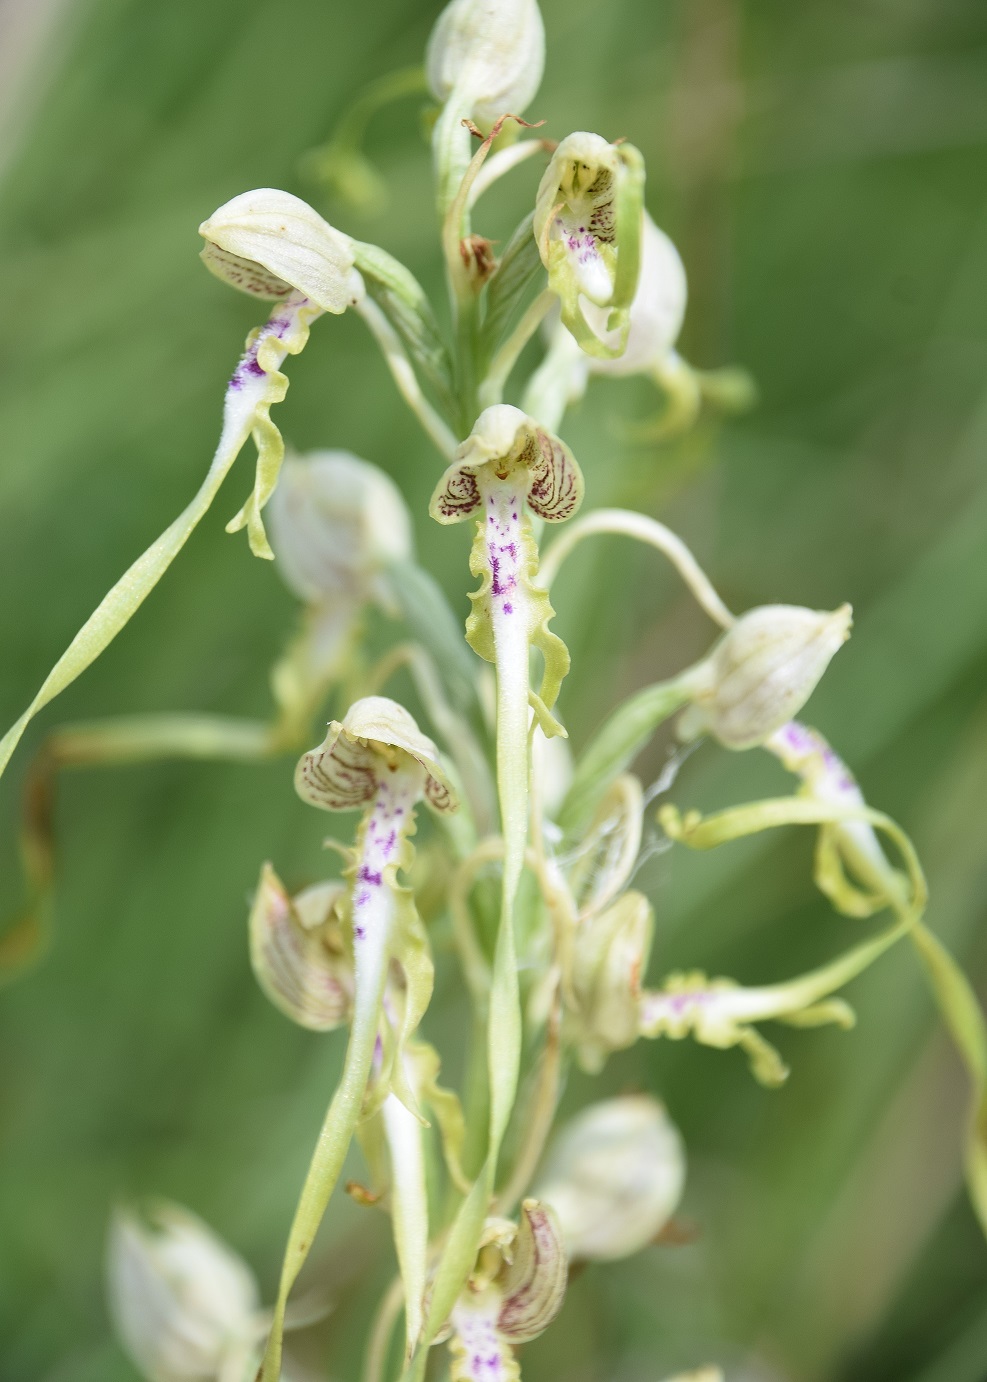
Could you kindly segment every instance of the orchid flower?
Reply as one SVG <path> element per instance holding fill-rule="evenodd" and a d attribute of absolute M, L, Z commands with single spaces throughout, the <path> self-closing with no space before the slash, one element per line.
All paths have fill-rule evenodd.
<path fill-rule="evenodd" d="M 852 773 L 819 732 L 794 721 L 776 732 L 764 745 L 790 771 L 800 776 L 803 786 L 793 805 L 819 809 L 814 875 L 818 887 L 841 913 L 863 918 L 888 905 L 902 918 L 915 950 L 923 966 L 936 1003 L 970 1078 L 971 1092 L 964 1155 L 967 1186 L 978 1219 L 987 1233 L 987 1025 L 979 1000 L 953 955 L 922 918 L 925 900 L 924 882 L 911 856 L 909 843 L 885 816 L 870 810 Z M 891 864 L 877 836 L 876 827 L 892 837 L 909 867 L 906 876 Z"/>
<path fill-rule="evenodd" d="M 558 146 L 543 177 L 537 193 L 533 230 L 541 258 L 548 273 L 549 289 L 559 297 L 562 323 L 585 353 L 600 357 L 619 357 L 626 347 L 631 326 L 630 309 L 638 286 L 643 220 L 644 165 L 640 153 L 630 144 L 611 144 L 597 134 L 578 132 L 567 136 Z M 600 316 L 588 316 L 592 309 L 605 309 L 606 340 L 593 328 Z"/>
<path fill-rule="evenodd" d="M 685 312 L 688 292 L 685 271 L 676 247 L 645 211 L 643 217 L 640 276 L 630 309 L 626 344 L 623 352 L 612 356 L 587 351 L 559 319 L 550 330 L 546 356 L 529 381 L 524 406 L 548 426 L 558 427 L 566 408 L 583 398 L 591 376 L 604 375 L 619 377 L 641 375 L 651 378 L 666 394 L 669 401 L 657 427 L 648 429 L 651 437 L 666 437 L 689 427 L 696 420 L 704 395 L 723 406 L 738 409 L 750 404 L 753 387 L 744 372 L 733 369 L 697 371 L 675 351 Z M 588 294 L 581 307 L 587 324 L 601 342 L 613 350 L 619 346 L 619 336 L 607 328 L 608 308 L 596 306 Z"/>
<path fill-rule="evenodd" d="M 427 942 L 410 890 L 399 881 L 398 872 L 412 867 L 416 805 L 423 799 L 438 813 L 454 811 L 458 803 L 433 742 L 420 732 L 411 715 L 394 701 L 374 695 L 354 703 L 342 722 L 332 722 L 324 743 L 301 757 L 295 775 L 296 789 L 304 801 L 327 811 L 359 810 L 363 814 L 347 870 L 346 910 L 353 954 L 353 998 L 350 1036 L 341 1080 L 329 1108 L 290 1231 L 263 1373 L 265 1380 L 277 1378 L 286 1298 L 301 1268 L 338 1177 L 368 1092 L 379 1037 L 390 1050 L 387 1077 L 393 1090 L 417 1112 L 414 1097 L 405 1080 L 399 1055 L 416 1028 L 432 994 L 432 965 Z M 384 992 L 392 960 L 404 975 L 404 999 L 397 1031 L 391 1031 L 384 1010 Z M 383 1099 L 387 1085 L 377 1081 L 377 1099 Z M 262 896 L 257 906 L 269 905 Z"/>
<path fill-rule="evenodd" d="M 565 894 L 571 901 L 571 914 L 566 917 L 559 948 L 562 971 L 564 1031 L 585 1071 L 598 1072 L 612 1053 L 634 1044 L 639 1037 L 637 1008 L 652 941 L 654 924 L 652 905 L 642 893 L 627 887 L 639 858 L 644 804 L 641 783 L 632 774 L 621 775 L 603 796 L 591 823 L 565 863 L 554 867 L 563 875 Z"/>
<path fill-rule="evenodd" d="M 567 1263 L 561 1232 L 551 1207 L 530 1198 L 522 1204 L 519 1224 L 497 1219 L 488 1220 L 482 1232 L 476 1262 L 439 1338 L 450 1338 L 451 1382 L 519 1382 L 521 1372 L 514 1353 L 515 1346 L 541 1335 L 562 1307 L 567 1281 Z"/>
<path fill-rule="evenodd" d="M 770 1019 L 796 1026 L 812 1026 L 833 1023 L 848 1029 L 855 1021 L 853 1012 L 843 1000 L 823 997 L 860 969 L 844 977 L 842 969 L 826 968 L 790 982 L 756 988 L 745 988 L 728 979 L 709 980 L 701 971 L 670 974 L 661 990 L 643 993 L 639 1011 L 640 1033 L 647 1037 L 666 1036 L 676 1040 L 692 1034 L 699 1043 L 721 1049 L 739 1045 L 750 1058 L 752 1072 L 760 1083 L 771 1086 L 781 1084 L 789 1073 L 776 1050 L 764 1039 L 752 1024 Z M 876 957 L 868 948 L 865 963 Z"/>
<path fill-rule="evenodd" d="M 196 496 L 158 539 L 139 557 L 104 598 L 50 672 L 31 704 L 0 741 L 1 774 L 31 719 L 94 662 L 135 613 L 173 561 L 211 505 L 217 491 L 249 437 L 253 435 L 258 451 L 254 488 L 250 498 L 228 527 L 230 531 L 246 526 L 252 550 L 259 556 L 272 557 L 259 513 L 274 489 L 284 453 L 284 441 L 270 417 L 270 407 L 284 399 L 289 381 L 279 370 L 287 355 L 297 355 L 307 342 L 311 322 L 326 312 L 338 315 L 361 300 L 364 285 L 355 265 L 353 242 L 324 222 L 310 206 L 287 193 L 262 188 L 233 199 L 199 227 L 207 242 L 202 257 L 210 270 L 244 292 L 277 303 L 267 323 L 249 334 L 244 352 L 227 386 L 221 435 L 213 460 Z"/>

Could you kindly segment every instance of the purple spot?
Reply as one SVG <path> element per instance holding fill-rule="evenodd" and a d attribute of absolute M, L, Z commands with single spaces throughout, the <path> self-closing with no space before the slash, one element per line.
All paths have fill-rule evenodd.
<path fill-rule="evenodd" d="M 513 606 L 509 603 L 505 603 L 502 608 L 505 614 L 511 614 L 513 611 Z"/>
<path fill-rule="evenodd" d="M 513 511 L 511 516 L 513 520 L 517 520 L 518 515 L 516 511 Z"/>
<path fill-rule="evenodd" d="M 362 881 L 376 887 L 382 885 L 382 873 L 371 870 L 368 866 L 364 865 L 359 869 L 358 878 Z"/>
<path fill-rule="evenodd" d="M 354 929 L 355 936 L 359 939 L 364 939 L 366 934 L 365 928 L 361 925 L 357 925 Z"/>
<path fill-rule="evenodd" d="M 358 908 L 366 905 L 370 899 L 370 893 L 364 890 L 356 897 L 356 905 Z"/>

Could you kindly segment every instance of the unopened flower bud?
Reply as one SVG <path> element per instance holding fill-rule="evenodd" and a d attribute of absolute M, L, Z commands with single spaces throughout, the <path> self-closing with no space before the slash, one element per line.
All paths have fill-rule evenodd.
<path fill-rule="evenodd" d="M 121 1342 L 143 1375 L 154 1382 L 197 1382 L 221 1376 L 235 1382 L 247 1382 L 257 1365 L 252 1356 L 263 1327 L 257 1283 L 247 1264 L 194 1215 L 177 1205 L 161 1202 L 155 1205 L 146 1222 L 130 1211 L 117 1211 L 110 1226 L 107 1269 L 110 1311 Z"/>
<path fill-rule="evenodd" d="M 552 1146 L 536 1193 L 553 1207 L 560 1222 L 570 1259 L 613 1260 L 631 1255 L 651 1243 L 677 1207 L 685 1182 L 685 1154 L 681 1136 L 660 1102 L 644 1094 L 603 1101 L 590 1106 L 564 1126 Z"/>
<path fill-rule="evenodd" d="M 602 913 L 583 919 L 576 936 L 573 964 L 573 988 L 578 1007 L 567 1023 L 583 1070 L 598 1073 L 611 1053 L 633 1045 L 639 1035 L 638 1003 L 653 936 L 653 913 L 647 897 L 631 889 Z"/>
<path fill-rule="evenodd" d="M 363 296 L 363 282 L 355 268 L 353 240 L 328 224 L 310 205 L 290 193 L 264 188 L 241 194 L 222 206 L 198 228 L 206 243 L 200 257 L 212 274 L 242 291 L 272 301 L 297 293 L 327 313 L 340 314 Z"/>
<path fill-rule="evenodd" d="M 794 606 L 776 605 L 758 607 L 745 614 L 722 637 L 709 656 L 684 676 L 693 702 L 680 723 L 680 733 L 687 739 L 708 731 L 728 748 L 743 749 L 759 745 L 796 715 L 808 699 L 836 651 L 848 637 L 852 619 L 852 608 L 846 603 L 832 613 Z"/>
<path fill-rule="evenodd" d="M 267 511 L 270 539 L 280 573 L 291 590 L 308 604 L 320 604 L 328 600 L 380 598 L 384 595 L 381 576 L 390 563 L 409 559 L 413 553 L 410 516 L 398 488 L 383 471 L 347 452 L 326 450 L 286 459 Z"/>
<path fill-rule="evenodd" d="M 544 66 L 545 47 L 543 21 L 536 0 L 452 0 L 440 14 L 430 37 L 426 57 L 427 78 L 434 95 L 442 103 L 455 96 L 458 109 L 487 125 L 506 113 L 520 114 L 533 98 L 541 82 Z"/>

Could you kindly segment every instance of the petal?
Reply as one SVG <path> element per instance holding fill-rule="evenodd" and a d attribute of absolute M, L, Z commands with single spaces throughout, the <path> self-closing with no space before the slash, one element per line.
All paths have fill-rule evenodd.
<path fill-rule="evenodd" d="M 294 780 L 296 790 L 304 801 L 325 810 L 340 811 L 358 809 L 374 798 L 380 766 L 377 757 L 370 748 L 356 741 L 344 732 L 344 726 L 334 720 L 322 745 L 304 754 L 297 765 Z"/>
<path fill-rule="evenodd" d="M 570 518 L 582 503 L 584 487 L 581 470 L 569 448 L 558 438 L 540 428 L 536 428 L 529 444 L 518 460 L 527 465 L 530 477 L 527 498 L 531 510 L 547 521 L 560 522 Z"/>
<path fill-rule="evenodd" d="M 434 491 L 429 506 L 429 513 L 438 523 L 449 524 L 461 522 L 475 512 L 482 504 L 476 477 L 475 467 L 462 461 L 455 461 L 445 471 Z"/>
<path fill-rule="evenodd" d="M 497 1322 L 499 1331 L 513 1342 L 522 1342 L 535 1338 L 549 1325 L 561 1309 L 567 1284 L 567 1261 L 561 1232 L 554 1211 L 546 1204 L 531 1199 L 524 1201 L 513 1261 L 500 1280 L 503 1300 Z"/>
<path fill-rule="evenodd" d="M 331 947 L 335 906 L 347 889 L 341 883 L 327 883 L 309 889 L 291 900 L 273 869 L 265 863 L 249 919 L 251 961 L 260 986 L 274 1005 L 299 1025 L 315 1031 L 330 1031 L 347 1021 L 351 1009 L 353 984 L 352 962 L 345 954 L 341 942 Z"/>

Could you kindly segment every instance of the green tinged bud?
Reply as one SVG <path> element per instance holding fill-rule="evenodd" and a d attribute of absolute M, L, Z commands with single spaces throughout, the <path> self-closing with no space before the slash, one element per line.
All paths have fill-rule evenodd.
<path fill-rule="evenodd" d="M 761 744 L 796 715 L 808 699 L 837 650 L 848 638 L 853 615 L 849 603 L 825 613 L 795 606 L 775 605 L 755 608 L 744 615 L 721 638 L 709 656 L 683 676 L 680 683 L 687 688 L 693 702 L 680 721 L 680 735 L 687 740 L 707 731 L 730 749 L 747 749 Z"/>
<path fill-rule="evenodd" d="M 311 606 L 331 600 L 372 599 L 387 603 L 382 574 L 390 563 L 412 559 L 412 535 L 410 515 L 398 487 L 381 469 L 345 451 L 324 450 L 286 459 L 268 509 L 269 534 L 279 571 L 292 592 Z"/>
<path fill-rule="evenodd" d="M 256 1347 L 264 1327 L 257 1282 L 249 1268 L 202 1220 L 176 1204 L 159 1200 L 144 1218 L 128 1210 L 118 1210 L 112 1219 L 108 1239 L 107 1278 L 110 1313 L 122 1345 L 144 1377 L 169 1382 L 196 1382 L 221 1376 L 231 1382 L 247 1382 L 256 1369 Z"/>
<path fill-rule="evenodd" d="M 441 103 L 453 99 L 458 110 L 484 124 L 491 124 L 504 113 L 520 114 L 535 96 L 543 75 L 545 50 L 544 27 L 536 0 L 452 0 L 440 14 L 431 34 L 426 55 L 427 78 L 433 94 Z"/>
<path fill-rule="evenodd" d="M 684 1189 L 686 1167 L 683 1140 L 660 1102 L 649 1096 L 628 1096 L 592 1104 L 564 1126 L 552 1145 L 536 1192 L 554 1209 L 559 1219 L 570 1259 L 605 1261 L 631 1256 L 652 1242 L 675 1210 Z"/>

